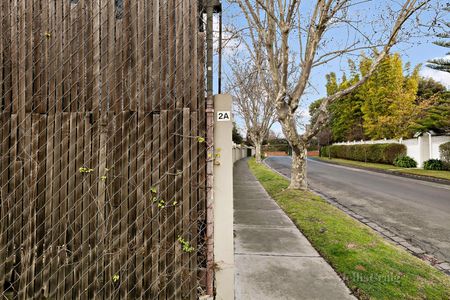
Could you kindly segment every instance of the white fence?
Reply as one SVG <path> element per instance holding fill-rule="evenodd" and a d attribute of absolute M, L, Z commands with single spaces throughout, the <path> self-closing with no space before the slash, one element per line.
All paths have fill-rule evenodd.
<path fill-rule="evenodd" d="M 397 140 L 393 139 L 388 140 L 386 139 L 382 140 L 368 141 L 360 141 L 346 142 L 336 143 L 333 145 L 343 145 L 366 144 L 396 143 L 404 144 L 407 149 L 407 155 L 413 158 L 418 163 L 418 167 L 422 168 L 424 162 L 430 159 L 441 159 L 440 155 L 439 146 L 444 143 L 450 142 L 450 136 L 433 136 L 428 133 L 426 133 L 421 136 L 417 138 L 404 140 L 402 139 Z"/>
<path fill-rule="evenodd" d="M 243 158 L 245 158 L 249 156 L 248 153 L 249 148 L 251 151 L 251 155 L 252 157 L 255 153 L 255 152 L 254 148 L 243 145 L 239 145 L 233 144 L 232 154 L 233 156 L 233 163 Z"/>

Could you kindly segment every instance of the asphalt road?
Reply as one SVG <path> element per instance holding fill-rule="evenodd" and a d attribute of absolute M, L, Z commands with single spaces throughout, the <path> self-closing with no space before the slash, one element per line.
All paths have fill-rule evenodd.
<path fill-rule="evenodd" d="M 338 202 L 370 220 L 406 239 L 412 244 L 420 247 L 440 259 L 450 262 L 450 186 L 385 174 L 324 163 L 309 159 L 308 164 L 308 182 L 310 187 L 329 197 L 334 197 Z M 290 176 L 291 157 L 271 157 L 266 160 L 268 165 L 285 175 Z"/>

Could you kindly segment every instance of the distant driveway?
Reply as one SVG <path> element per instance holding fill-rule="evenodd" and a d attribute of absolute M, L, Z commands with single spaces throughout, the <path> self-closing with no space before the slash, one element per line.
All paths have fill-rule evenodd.
<path fill-rule="evenodd" d="M 370 220 L 388 229 L 439 258 L 450 262 L 450 186 L 400 177 L 325 163 L 309 159 L 308 164 L 308 180 L 310 187 L 330 197 L 334 197 L 337 201 Z M 291 157 L 270 157 L 266 161 L 270 166 L 286 176 L 290 176 Z"/>

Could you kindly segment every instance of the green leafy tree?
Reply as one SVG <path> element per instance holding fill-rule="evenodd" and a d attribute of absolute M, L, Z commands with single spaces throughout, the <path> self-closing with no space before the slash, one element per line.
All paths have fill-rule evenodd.
<path fill-rule="evenodd" d="M 434 97 L 443 93 L 447 90 L 445 86 L 439 82 L 431 78 L 426 78 L 420 77 L 419 80 L 418 89 L 417 94 L 418 100 L 424 99 L 428 99 Z"/>
<path fill-rule="evenodd" d="M 337 77 L 335 73 L 334 72 L 330 72 L 332 73 L 326 75 L 327 85 L 326 83 L 327 96 L 335 94 L 339 90 L 339 86 L 337 81 Z"/>
<path fill-rule="evenodd" d="M 419 86 L 419 90 L 417 100 L 421 106 L 423 102 L 427 102 L 427 108 L 423 110 L 414 127 L 415 131 L 433 131 L 438 134 L 450 134 L 450 92 L 446 90 L 444 86 L 431 79 L 421 79 Z"/>
<path fill-rule="evenodd" d="M 387 56 L 377 68 L 371 79 L 351 93 L 334 102 L 327 107 L 327 112 L 330 116 L 329 121 L 325 126 L 324 133 L 328 128 L 332 135 L 331 141 L 343 141 L 350 140 L 409 137 L 419 130 L 433 130 L 438 133 L 446 132 L 450 120 L 448 116 L 448 97 L 444 95 L 445 87 L 431 79 L 423 79 L 418 76 L 419 66 L 410 71 L 409 63 L 404 66 L 399 54 Z M 366 57 L 359 62 L 358 68 L 354 61 L 349 61 L 350 76 L 344 75 L 339 82 L 335 73 L 331 73 L 326 76 L 327 83 L 326 88 L 328 94 L 333 94 L 345 89 L 358 81 L 372 66 L 372 58 Z M 315 116 L 323 100 L 318 100 L 310 105 L 310 115 Z M 314 117 L 310 121 L 314 123 Z"/>
<path fill-rule="evenodd" d="M 331 140 L 335 141 L 359 140 L 364 138 L 363 121 L 361 107 L 364 101 L 357 92 L 357 90 L 345 96 L 331 104 L 327 108 L 330 115 L 328 124 L 326 126 L 321 132 L 325 138 L 329 131 L 332 135 Z M 339 83 L 336 74 L 333 72 L 327 75 L 326 74 L 327 85 L 326 83 L 327 96 L 329 96 L 346 89 L 360 80 L 360 76 L 355 63 L 349 59 L 350 77 L 348 80 L 345 73 Z M 310 115 L 314 116 L 317 109 L 320 107 L 321 101 L 319 100 L 311 104 L 310 109 Z M 311 119 L 312 123 L 315 122 L 314 118 Z"/>
<path fill-rule="evenodd" d="M 433 69 L 450 73 L 450 59 L 448 58 L 439 58 L 435 59 L 429 60 L 428 67 Z M 450 48 L 450 22 L 444 22 L 443 26 L 446 28 L 443 33 L 437 35 L 441 39 L 435 42 L 433 43 L 441 47 Z M 443 9 L 450 14 L 450 5 Z M 450 56 L 450 52 L 446 54 Z"/>
<path fill-rule="evenodd" d="M 356 91 L 347 95 L 338 101 L 331 104 L 329 109 L 331 114 L 330 127 L 334 141 L 338 141 L 359 140 L 364 138 L 363 121 L 361 108 L 363 100 L 357 92 L 357 89 Z M 352 70 L 352 75 L 349 80 L 345 74 L 337 87 L 337 91 L 333 91 L 333 93 L 344 90 L 360 80 L 358 74 L 353 70 L 354 63 L 350 61 L 350 66 Z"/>
<path fill-rule="evenodd" d="M 419 75 L 418 75 L 419 67 L 416 67 L 410 74 L 404 75 L 404 69 L 409 69 L 408 65 L 404 68 L 399 54 L 387 55 L 377 68 L 372 77 L 363 85 L 358 90 L 359 96 L 364 99 L 361 109 L 363 114 L 365 134 L 371 139 L 409 137 L 412 133 L 411 128 L 415 123 L 416 119 L 423 107 L 418 106 L 415 101 L 418 88 Z M 362 77 L 369 70 L 372 63 L 371 58 L 366 58 L 361 61 L 360 69 Z"/>

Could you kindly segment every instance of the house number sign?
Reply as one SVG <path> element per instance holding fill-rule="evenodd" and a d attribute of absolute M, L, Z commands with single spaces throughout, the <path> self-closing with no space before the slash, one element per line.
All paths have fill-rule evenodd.
<path fill-rule="evenodd" d="M 218 122 L 227 121 L 231 121 L 231 112 L 229 111 L 218 111 L 217 114 L 217 120 Z"/>

